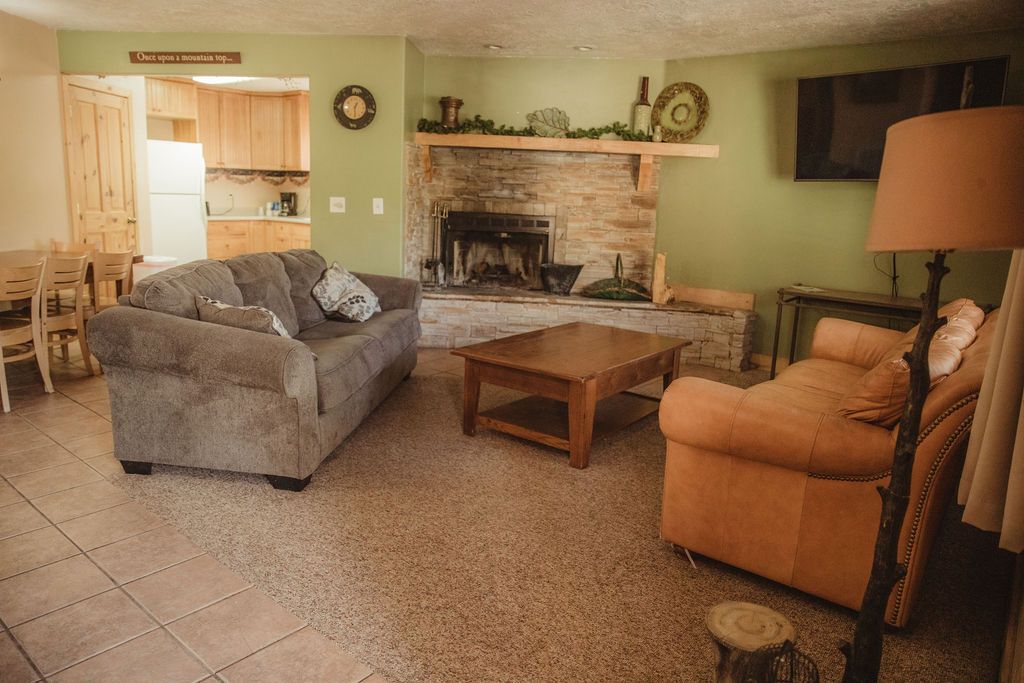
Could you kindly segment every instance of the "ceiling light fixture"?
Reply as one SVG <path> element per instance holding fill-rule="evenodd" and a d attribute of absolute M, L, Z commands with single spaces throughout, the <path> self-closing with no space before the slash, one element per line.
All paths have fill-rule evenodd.
<path fill-rule="evenodd" d="M 232 76 L 193 76 L 192 79 L 197 82 L 209 85 L 221 85 L 256 80 L 258 77 Z"/>
<path fill-rule="evenodd" d="M 577 45 L 579 46 L 574 46 L 574 50 L 581 52 L 589 52 L 595 49 L 593 46 L 583 45 Z"/>
<path fill-rule="evenodd" d="M 488 44 L 484 46 L 489 50 L 496 51 L 502 50 L 503 46 L 502 45 L 492 44 Z"/>

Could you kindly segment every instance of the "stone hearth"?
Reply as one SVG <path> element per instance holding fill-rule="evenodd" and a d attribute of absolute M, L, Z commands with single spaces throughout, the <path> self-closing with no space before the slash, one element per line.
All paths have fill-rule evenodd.
<path fill-rule="evenodd" d="M 450 288 L 446 290 L 429 290 L 424 292 L 420 313 L 423 335 L 420 340 L 420 346 L 451 348 L 494 339 L 570 322 L 584 322 L 607 325 L 690 340 L 694 343 L 682 350 L 683 362 L 737 371 L 749 369 L 755 312 L 682 303 L 659 305 L 648 302 L 628 302 L 534 293 L 507 295 L 488 289 Z"/>

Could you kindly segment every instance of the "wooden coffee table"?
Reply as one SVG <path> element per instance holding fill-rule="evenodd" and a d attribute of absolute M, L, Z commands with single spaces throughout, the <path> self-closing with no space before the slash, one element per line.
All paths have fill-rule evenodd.
<path fill-rule="evenodd" d="M 570 466 L 577 468 L 587 468 L 592 440 L 623 428 L 656 411 L 660 402 L 656 399 L 624 391 L 661 376 L 666 387 L 678 374 L 681 350 L 689 341 L 611 327 L 580 323 L 573 323 L 455 349 L 452 354 L 465 358 L 463 409 L 463 432 L 474 436 L 477 426 L 490 428 L 569 452 Z M 502 386 L 533 395 L 483 412 L 477 412 L 481 382 Z"/>

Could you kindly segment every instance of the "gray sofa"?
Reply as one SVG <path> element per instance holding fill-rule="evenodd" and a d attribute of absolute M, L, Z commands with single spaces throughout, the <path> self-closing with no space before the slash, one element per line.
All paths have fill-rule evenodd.
<path fill-rule="evenodd" d="M 200 260 L 141 279 L 122 304 L 99 313 L 88 322 L 89 345 L 105 371 L 110 392 L 115 454 L 127 473 L 148 474 L 155 463 L 265 474 L 275 488 L 302 491 L 315 469 L 415 367 L 420 330 L 418 316 L 421 291 L 418 281 L 376 275 L 356 274 L 379 297 L 382 311 L 362 324 L 327 319 L 310 292 L 327 266 L 323 258 L 313 250 L 293 250 L 288 252 L 248 254 L 224 261 Z M 194 296 L 203 295 L 234 305 L 261 305 L 276 312 L 293 339 L 199 321 Z"/>

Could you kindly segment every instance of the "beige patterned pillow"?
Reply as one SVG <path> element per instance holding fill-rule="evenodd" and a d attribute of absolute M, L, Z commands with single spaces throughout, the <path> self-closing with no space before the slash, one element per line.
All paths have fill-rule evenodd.
<path fill-rule="evenodd" d="M 291 337 L 282 322 L 275 313 L 263 307 L 257 306 L 233 306 L 198 294 L 195 299 L 199 320 L 227 326 L 286 337 Z"/>
<path fill-rule="evenodd" d="M 321 278 L 313 288 L 312 293 L 319 305 L 326 313 L 335 314 L 342 320 L 350 322 L 364 322 L 381 309 L 378 298 L 369 288 L 343 267 L 336 262 L 326 270 Z"/>
<path fill-rule="evenodd" d="M 895 426 L 902 415 L 909 388 L 909 366 L 902 355 L 911 350 L 912 341 L 901 341 L 888 351 L 879 364 L 865 374 L 840 401 L 836 411 L 840 415 L 857 420 L 876 423 L 889 428 Z M 963 318 L 952 315 L 948 323 L 938 330 L 930 343 L 928 359 L 931 388 L 957 370 L 961 362 L 963 350 L 973 342 L 977 334 L 974 327 Z"/>

